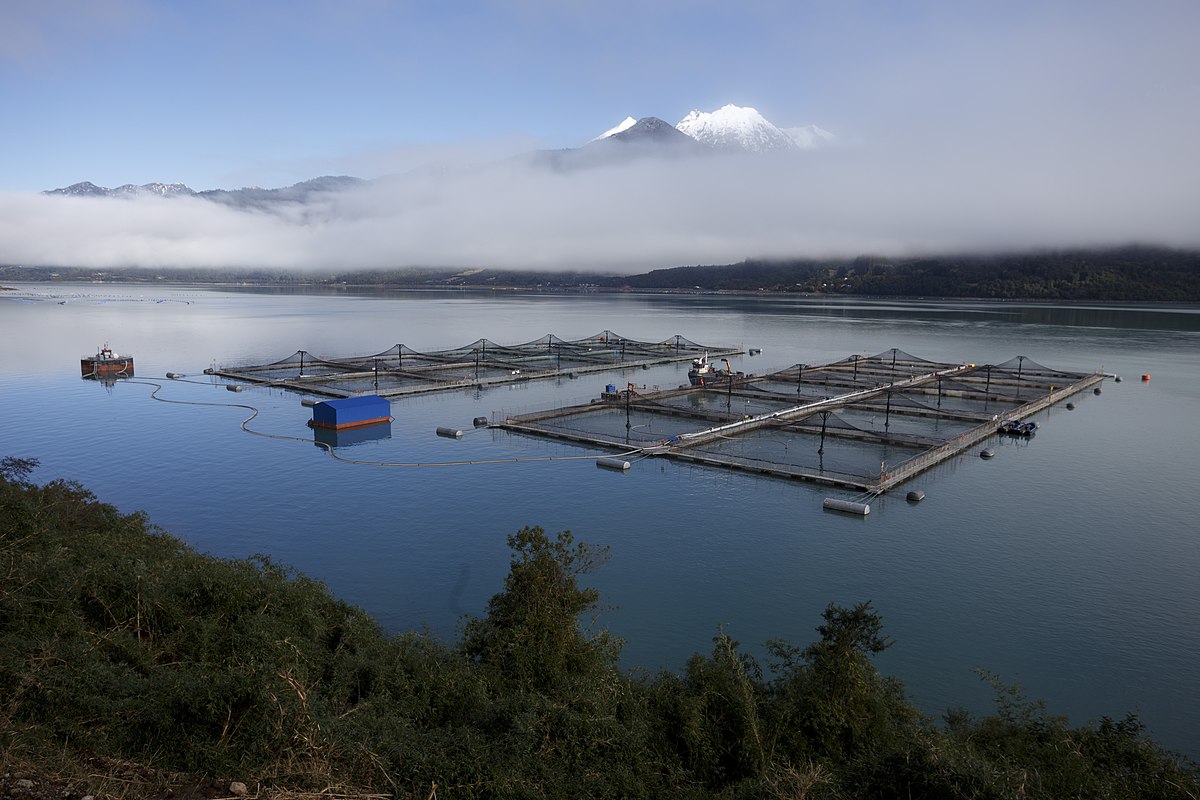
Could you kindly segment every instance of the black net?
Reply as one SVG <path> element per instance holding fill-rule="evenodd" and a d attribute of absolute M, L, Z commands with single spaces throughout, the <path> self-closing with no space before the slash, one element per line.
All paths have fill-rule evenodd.
<path fill-rule="evenodd" d="M 895 349 L 870 357 L 853 357 L 821 365 L 798 363 L 767 375 L 735 377 L 732 381 L 662 392 L 621 391 L 606 395 L 594 405 L 543 412 L 529 420 L 511 419 L 511 428 L 599 445 L 647 447 L 647 452 L 702 464 L 826 482 L 872 491 L 893 483 L 995 434 L 995 417 L 1024 409 L 1025 414 L 1089 385 L 1099 376 L 1054 371 L 1023 357 L 992 366 L 932 362 Z"/>

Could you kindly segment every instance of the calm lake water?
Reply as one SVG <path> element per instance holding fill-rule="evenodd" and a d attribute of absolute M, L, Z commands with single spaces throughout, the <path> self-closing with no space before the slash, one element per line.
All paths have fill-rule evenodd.
<path fill-rule="evenodd" d="M 154 522 L 201 550 L 232 558 L 263 552 L 321 580 L 395 631 L 424 627 L 450 640 L 465 614 L 480 613 L 508 570 L 505 535 L 529 523 L 611 547 L 611 561 L 592 578 L 609 605 L 600 621 L 626 640 L 625 664 L 651 670 L 680 668 L 692 652 L 708 652 L 719 625 L 756 655 L 771 637 L 809 643 L 826 604 L 872 600 L 897 643 L 878 660 L 882 670 L 904 679 L 915 702 L 935 716 L 953 704 L 987 712 L 992 692 L 972 670 L 995 671 L 1077 722 L 1137 712 L 1161 743 L 1200 757 L 1200 542 L 1197 491 L 1200 444 L 1200 309 L 1190 306 L 1060 306 L 1036 304 L 635 295 L 556 296 L 437 293 L 276 292 L 267 290 L 54 284 L 0 293 L 0 412 L 5 436 L 0 453 L 41 459 L 33 479 L 74 478 L 125 511 L 146 510 Z M 256 431 L 305 438 L 307 442 L 266 439 L 239 430 L 245 409 L 158 404 L 143 384 L 102 385 L 79 379 L 78 359 L 105 342 L 136 357 L 138 376 L 197 375 L 210 364 L 276 360 L 301 349 L 327 356 L 375 353 L 400 342 L 418 350 L 446 349 L 482 338 L 517 344 L 550 333 L 575 340 L 607 329 L 632 339 L 657 340 L 676 334 L 707 344 L 763 348 L 762 355 L 734 359 L 735 368 L 757 373 L 895 348 L 942 362 L 998 363 L 1020 354 L 1057 369 L 1114 372 L 1125 379 L 1037 415 L 1042 430 L 1030 441 L 992 441 L 997 457 L 984 462 L 974 450 L 911 483 L 928 494 L 920 505 L 906 503 L 903 492 L 877 499 L 865 520 L 822 511 L 829 489 L 657 460 L 639 461 L 627 475 L 597 469 L 589 460 L 424 468 L 386 468 L 340 464 L 311 443 L 310 413 L 291 392 L 255 388 L 236 395 L 216 386 L 168 382 L 164 398 L 257 406 Z M 428 461 L 578 455 L 577 447 L 470 427 L 472 418 L 591 400 L 607 382 L 675 386 L 686 381 L 686 364 L 396 400 L 390 437 L 345 448 L 344 455 L 367 460 Z M 469 430 L 460 442 L 433 435 L 442 424 Z"/>

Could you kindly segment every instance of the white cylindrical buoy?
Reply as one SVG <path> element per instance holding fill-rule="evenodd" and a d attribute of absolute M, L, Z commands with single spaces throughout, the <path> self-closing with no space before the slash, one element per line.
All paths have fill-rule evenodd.
<path fill-rule="evenodd" d="M 489 422 L 489 418 L 482 416 L 473 419 L 473 424 L 476 428 L 488 426 Z"/>
<path fill-rule="evenodd" d="M 165 375 L 168 379 L 178 379 L 183 378 L 186 376 L 183 374 L 172 372 L 166 372 Z"/>
<path fill-rule="evenodd" d="M 228 391 L 239 392 L 243 391 L 244 386 L 238 385 L 234 385 L 230 384 L 225 387 Z"/>
<path fill-rule="evenodd" d="M 301 401 L 302 406 L 307 407 L 311 407 L 315 406 L 318 401 L 312 398 L 302 398 Z"/>
<path fill-rule="evenodd" d="M 823 506 L 826 510 L 830 510 L 865 516 L 870 513 L 870 508 L 869 504 L 860 503 L 832 498 L 825 498 L 823 502 Z"/>
<path fill-rule="evenodd" d="M 446 427 L 438 427 L 436 430 L 436 434 L 441 437 L 448 438 L 459 439 L 463 436 L 463 432 L 457 429 Z"/>
<path fill-rule="evenodd" d="M 907 493 L 906 500 L 913 502 L 921 502 L 925 497 L 925 493 L 921 490 L 912 490 Z"/>
<path fill-rule="evenodd" d="M 631 466 L 630 462 L 617 458 L 598 458 L 596 462 L 597 467 L 605 468 L 610 470 L 623 471 L 629 470 Z"/>
<path fill-rule="evenodd" d="M 995 453 L 992 449 L 988 448 L 981 451 L 979 456 L 984 459 L 989 459 L 994 457 Z"/>

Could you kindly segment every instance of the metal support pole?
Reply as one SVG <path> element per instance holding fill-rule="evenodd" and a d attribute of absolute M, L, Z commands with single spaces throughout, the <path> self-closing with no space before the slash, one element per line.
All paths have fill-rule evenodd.
<path fill-rule="evenodd" d="M 378 360 L 373 358 L 374 383 L 374 387 L 377 392 L 379 387 L 378 382 Z"/>
<path fill-rule="evenodd" d="M 890 427 L 890 402 L 892 393 L 890 388 L 889 388 L 886 395 L 885 418 L 885 431 Z"/>
<path fill-rule="evenodd" d="M 822 411 L 822 422 L 820 446 L 818 452 L 819 455 L 823 455 L 826 431 L 827 421 L 829 413 L 828 411 Z"/>

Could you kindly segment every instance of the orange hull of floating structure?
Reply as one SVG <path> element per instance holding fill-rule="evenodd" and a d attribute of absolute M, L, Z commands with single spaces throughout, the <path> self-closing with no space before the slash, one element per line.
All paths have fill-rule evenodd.
<path fill-rule="evenodd" d="M 310 427 L 326 430 L 333 430 L 337 431 L 390 422 L 391 417 L 384 416 L 370 419 L 335 424 L 326 422 L 311 421 L 307 422 Z"/>
<path fill-rule="evenodd" d="M 1142 377 L 1142 381 L 1146 382 L 1150 381 L 1150 374 L 1143 374 Z"/>

